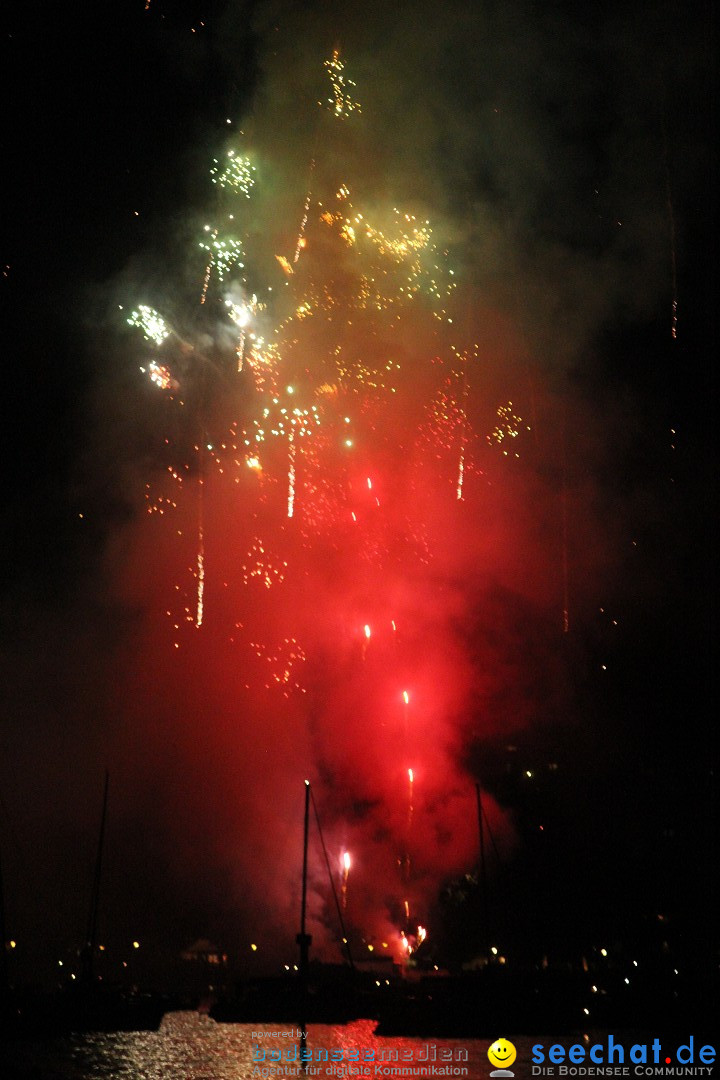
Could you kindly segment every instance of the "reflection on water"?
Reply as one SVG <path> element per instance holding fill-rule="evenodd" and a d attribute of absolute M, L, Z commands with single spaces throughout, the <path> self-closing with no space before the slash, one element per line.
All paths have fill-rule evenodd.
<path fill-rule="evenodd" d="M 269 1051 L 303 1045 L 300 1039 L 267 1034 L 292 1030 L 289 1024 L 271 1025 L 219 1024 L 194 1012 L 168 1013 L 158 1032 L 81 1035 L 45 1043 L 21 1043 L 0 1047 L 0 1076 L 5 1080 L 260 1080 L 264 1076 L 280 1077 L 303 1075 L 299 1067 L 284 1061 L 281 1065 L 257 1061 L 254 1056 L 257 1046 Z M 376 1038 L 373 1034 L 374 1021 L 357 1021 L 346 1026 L 310 1025 L 306 1046 L 312 1049 L 375 1049 L 410 1049 L 414 1060 L 424 1055 L 430 1065 L 433 1060 L 433 1048 L 466 1048 L 467 1060 L 453 1062 L 453 1068 L 468 1070 L 454 1074 L 474 1080 L 486 1080 L 491 1070 L 486 1053 L 490 1040 L 454 1040 L 410 1038 Z M 513 1069 L 517 1080 L 530 1076 L 529 1059 L 531 1044 L 543 1039 L 514 1038 L 511 1032 L 496 1033 L 513 1040 L 519 1055 Z M 308 1075 L 337 1078 L 348 1074 L 339 1063 L 314 1062 Z M 418 1075 L 419 1060 L 409 1064 L 396 1061 L 395 1067 L 413 1070 L 403 1075 Z M 366 1063 L 367 1076 L 375 1076 L 375 1067 Z"/>

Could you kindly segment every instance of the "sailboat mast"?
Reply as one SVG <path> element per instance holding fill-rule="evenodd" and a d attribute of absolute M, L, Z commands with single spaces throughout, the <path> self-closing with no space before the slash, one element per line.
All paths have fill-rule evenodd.
<path fill-rule="evenodd" d="M 105 777 L 102 812 L 95 867 L 86 939 L 85 952 L 84 978 L 87 984 L 92 983 L 94 960 L 97 943 L 97 924 L 103 853 L 108 801 L 109 773 L 106 768 Z"/>
<path fill-rule="evenodd" d="M 483 929 L 482 938 L 485 948 L 485 955 L 489 960 L 489 932 L 488 899 L 484 829 L 484 817 L 480 784 L 476 783 L 476 790 L 479 834 L 480 860 L 480 883 L 483 918 Z"/>
<path fill-rule="evenodd" d="M 300 1026 L 304 1032 L 306 1028 L 307 996 L 308 982 L 309 948 L 312 938 L 306 932 L 307 881 L 309 826 L 310 796 L 310 781 L 305 779 L 305 800 L 303 854 L 301 913 L 301 922 L 300 931 L 296 940 L 300 950 L 299 976 L 300 980 L 300 1003 L 301 1009 Z"/>
<path fill-rule="evenodd" d="M 305 938 L 306 922 L 307 879 L 308 853 L 309 827 L 310 783 L 306 779 L 305 784 L 304 836 L 303 853 L 302 888 L 301 911 L 301 936 Z"/>
<path fill-rule="evenodd" d="M 1 851 L 0 853 L 0 998 L 6 993 L 9 987 L 9 978 L 6 933 L 5 909 L 4 898 L 4 884 Z"/>

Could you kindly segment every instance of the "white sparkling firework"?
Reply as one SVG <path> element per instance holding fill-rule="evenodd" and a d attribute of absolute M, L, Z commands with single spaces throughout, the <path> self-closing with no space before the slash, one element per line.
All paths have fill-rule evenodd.
<path fill-rule="evenodd" d="M 133 311 L 127 321 L 129 325 L 140 329 L 147 340 L 159 346 L 167 339 L 171 332 L 162 316 L 155 310 L 145 305 L 141 305 Z"/>
<path fill-rule="evenodd" d="M 244 251 L 242 242 L 234 238 L 221 239 L 217 229 L 213 229 L 209 226 L 205 226 L 205 231 L 208 235 L 207 239 L 199 242 L 199 247 L 209 253 L 209 258 L 204 287 L 203 297 L 206 291 L 210 273 L 214 266 L 219 280 L 223 282 L 232 270 L 244 268 Z"/>
<path fill-rule="evenodd" d="M 213 165 L 210 171 L 213 183 L 244 195 L 246 198 L 250 198 L 250 192 L 255 182 L 254 175 L 256 170 L 248 158 L 237 154 L 233 150 L 229 150 L 223 168 L 217 159 L 213 159 Z"/>

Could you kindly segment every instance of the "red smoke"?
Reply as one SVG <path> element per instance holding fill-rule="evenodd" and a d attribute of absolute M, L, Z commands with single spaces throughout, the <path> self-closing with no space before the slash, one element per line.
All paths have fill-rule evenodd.
<path fill-rule="evenodd" d="M 466 294 L 452 300 L 465 311 L 461 329 L 433 317 L 433 295 L 402 296 L 407 260 L 352 252 L 320 217 L 317 201 L 311 205 L 307 251 L 291 280 L 273 390 L 254 388 L 263 357 L 250 355 L 240 376 L 221 358 L 209 405 L 158 405 L 163 422 L 180 432 L 169 443 L 170 467 L 148 481 L 145 519 L 134 530 L 122 597 L 145 612 L 128 665 L 134 682 L 121 712 L 142 730 L 140 752 L 154 777 L 134 762 L 139 792 L 152 782 L 163 790 L 165 826 L 183 865 L 223 867 L 249 938 L 287 958 L 296 927 L 303 779 L 311 779 L 334 867 L 345 846 L 354 853 L 345 916 L 365 942 L 402 953 L 401 930 L 415 934 L 445 877 L 472 867 L 478 855 L 474 779 L 461 768 L 467 741 L 526 722 L 522 715 L 500 717 L 488 705 L 522 666 L 523 657 L 503 653 L 518 616 L 512 597 L 540 610 L 560 609 L 557 491 L 538 479 L 529 387 L 522 365 L 507 355 L 520 347 L 508 332 L 503 364 L 466 336 L 500 320 L 473 308 Z M 326 871 L 318 849 L 312 857 L 312 934 L 326 956 L 341 936 L 328 905 Z M 315 407 L 321 422 L 304 438 L 287 436 L 290 409 Z M 513 395 L 517 412 L 510 457 L 495 430 L 499 408 Z M 384 274 L 386 310 L 366 305 L 363 284 L 369 271 Z M 504 589 L 511 601 L 492 612 L 492 624 L 473 624 L 487 597 Z M 498 809 L 490 804 L 498 834 L 507 833 Z M 185 461 L 172 458 L 184 443 L 192 448 Z M 312 314 L 294 311 L 309 296 Z M 462 456 L 462 500 L 456 497 Z M 252 441 L 262 423 L 264 439 Z"/>

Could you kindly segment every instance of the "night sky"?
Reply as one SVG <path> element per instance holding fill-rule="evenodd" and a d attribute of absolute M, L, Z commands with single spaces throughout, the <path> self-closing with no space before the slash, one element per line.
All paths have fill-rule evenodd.
<path fill-rule="evenodd" d="M 399 932 L 406 892 L 438 960 L 465 958 L 460 941 L 475 916 L 457 900 L 459 880 L 478 871 L 475 782 L 481 783 L 498 856 L 489 866 L 496 931 L 509 953 L 581 955 L 605 941 L 654 949 L 659 915 L 681 962 L 702 967 L 717 948 L 712 870 L 717 858 L 714 806 L 715 379 L 714 31 L 711 3 L 486 3 L 324 4 L 115 1 L 61 11 L 22 4 L 3 14 L 3 340 L 0 844 L 14 979 L 44 979 L 83 942 L 106 766 L 111 778 L 100 929 L 114 958 L 141 940 L 137 971 L 160 980 L 182 948 L 201 936 L 217 941 L 240 973 L 277 970 L 295 954 L 304 776 L 311 776 L 332 858 L 351 850 L 348 908 L 358 949 Z M 399 306 L 398 327 L 365 317 L 295 320 L 282 369 L 322 411 L 327 430 L 355 402 L 358 466 L 329 443 L 301 460 L 292 529 L 282 513 L 282 449 L 268 449 L 259 496 L 244 474 L 231 501 L 218 457 L 193 451 L 199 430 L 212 447 L 234 420 L 248 427 L 256 404 L 247 370 L 239 378 L 225 297 L 332 291 L 346 317 L 360 269 L 319 214 L 341 182 L 369 221 L 386 223 L 397 206 L 432 222 L 434 243 L 454 272 L 453 327 L 440 329 L 430 299 Z M 206 623 L 173 631 L 172 596 L 186 553 L 146 510 L 181 461 L 190 486 L 205 474 Z M 201 308 L 203 224 L 230 204 L 210 181 L 210 165 L 232 145 L 258 161 L 257 185 L 242 212 L 246 270 L 212 282 Z M 162 355 L 186 400 L 185 413 L 139 371 L 153 350 L 125 322 L 138 303 L 160 310 L 177 331 Z M 297 632 L 305 652 L 303 694 L 261 686 L 249 644 Z M 336 342 L 377 369 L 389 351 L 400 364 L 396 400 L 365 389 L 347 393 L 329 357 Z M 288 581 L 262 596 L 240 587 L 255 520 L 289 564 Z M 335 958 L 337 935 L 319 852 L 312 860 L 311 920 L 320 956 Z M 330 91 L 323 63 L 338 47 L 363 112 L 337 120 L 317 102 Z M 357 540 L 340 521 L 371 467 L 386 510 Z M 437 406 L 443 389 L 466 411 L 468 452 L 463 502 L 455 500 L 457 430 Z M 516 460 L 492 434 L 508 402 L 521 418 Z M 308 245 L 291 280 L 274 256 L 292 257 L 309 187 Z M 472 347 L 464 399 L 450 346 Z M 311 474 L 324 479 L 323 526 L 308 491 Z M 187 539 L 197 503 L 185 498 L 174 519 Z M 416 766 L 411 822 L 404 776 Z M 264 315 L 266 330 L 284 315 L 281 301 Z M 502 897 L 533 895 L 532 913 Z"/>

